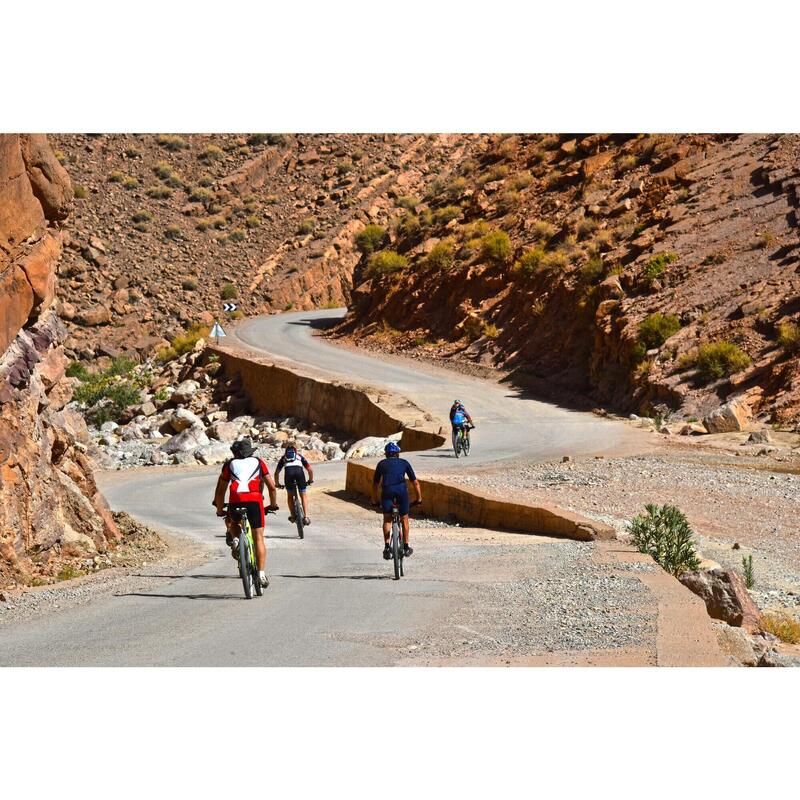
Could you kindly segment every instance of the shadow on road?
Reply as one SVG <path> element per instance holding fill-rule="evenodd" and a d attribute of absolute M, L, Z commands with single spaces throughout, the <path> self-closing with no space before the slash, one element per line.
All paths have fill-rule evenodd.
<path fill-rule="evenodd" d="M 308 575 L 286 574 L 273 576 L 276 577 L 298 579 L 332 579 L 363 580 L 393 580 L 392 575 L 328 575 L 312 574 Z"/>
<path fill-rule="evenodd" d="M 130 593 L 116 594 L 115 597 L 126 597 L 131 596 L 149 598 L 154 598 L 202 600 L 222 600 L 245 599 L 242 594 L 227 594 L 223 595 L 207 594 L 163 594 L 140 592 L 132 592 Z"/>
<path fill-rule="evenodd" d="M 333 327 L 342 322 L 343 317 L 328 317 L 324 318 L 309 318 L 287 322 L 287 324 L 292 325 L 310 327 L 314 329 L 324 330 Z"/>
<path fill-rule="evenodd" d="M 225 579 L 238 578 L 238 574 L 234 573 L 227 575 L 205 575 L 201 574 L 193 575 L 186 575 L 176 574 L 172 575 L 150 574 L 139 573 L 131 575 L 134 577 L 153 578 L 176 579 L 188 578 L 197 579 Z"/>

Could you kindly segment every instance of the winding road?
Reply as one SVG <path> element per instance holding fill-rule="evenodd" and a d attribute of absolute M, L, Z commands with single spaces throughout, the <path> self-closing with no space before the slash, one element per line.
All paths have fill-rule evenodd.
<path fill-rule="evenodd" d="M 272 583 L 261 600 L 245 601 L 233 561 L 224 546 L 221 528 L 210 503 L 218 467 L 153 468 L 101 474 L 97 478 L 112 507 L 207 549 L 198 566 L 175 575 L 142 569 L 139 588 L 128 578 L 119 589 L 97 599 L 24 621 L 0 626 L 0 665 L 133 666 L 276 665 L 388 665 L 413 662 L 419 643 L 450 637 L 456 627 L 452 621 L 478 582 L 505 580 L 547 570 L 548 558 L 560 558 L 558 540 L 468 529 L 419 526 L 406 579 L 391 581 L 389 564 L 380 558 L 379 522 L 374 513 L 341 497 L 345 465 L 333 462 L 315 466 L 317 478 L 312 496 L 312 524 L 304 541 L 297 540 L 283 510 L 268 520 L 268 572 Z M 528 399 L 506 386 L 396 357 L 381 357 L 330 344 L 312 333 L 342 316 L 342 309 L 259 317 L 245 322 L 227 339 L 228 346 L 269 354 L 319 375 L 387 388 L 409 398 L 447 423 L 447 409 L 455 396 L 465 402 L 477 423 L 470 465 L 508 459 L 511 469 L 515 459 L 545 460 L 570 455 L 626 453 L 647 449 L 645 437 L 630 426 Z M 411 457 L 420 472 L 464 469 L 446 447 Z M 509 547 L 515 558 L 494 558 Z"/>

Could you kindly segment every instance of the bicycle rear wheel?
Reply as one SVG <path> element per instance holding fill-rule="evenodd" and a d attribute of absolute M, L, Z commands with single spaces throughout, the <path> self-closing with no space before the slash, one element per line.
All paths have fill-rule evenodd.
<path fill-rule="evenodd" d="M 469 456 L 470 446 L 470 438 L 468 434 L 464 437 L 463 446 L 463 451 L 465 456 Z"/>
<path fill-rule="evenodd" d="M 246 599 L 252 599 L 254 587 L 252 564 L 252 555 L 249 546 L 247 532 L 242 529 L 239 541 L 239 568 Z"/>
<path fill-rule="evenodd" d="M 294 504 L 295 522 L 300 540 L 304 538 L 303 511 L 302 501 L 300 495 L 299 489 L 297 485 L 294 486 Z"/>
<path fill-rule="evenodd" d="M 400 547 L 400 536 L 399 523 L 393 520 L 392 527 L 391 541 L 392 545 L 392 555 L 394 564 L 394 577 L 398 581 L 402 574 Z"/>

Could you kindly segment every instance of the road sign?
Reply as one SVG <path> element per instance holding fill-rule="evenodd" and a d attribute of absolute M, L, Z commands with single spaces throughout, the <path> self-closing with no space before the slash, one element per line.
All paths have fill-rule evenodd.
<path fill-rule="evenodd" d="M 227 337 L 224 331 L 217 321 L 215 322 L 210 332 L 210 336 L 215 337 L 217 341 L 216 342 L 218 345 L 220 337 Z"/>
<path fill-rule="evenodd" d="M 224 303 L 224 310 L 227 312 L 232 312 L 236 310 L 238 306 L 234 303 Z"/>

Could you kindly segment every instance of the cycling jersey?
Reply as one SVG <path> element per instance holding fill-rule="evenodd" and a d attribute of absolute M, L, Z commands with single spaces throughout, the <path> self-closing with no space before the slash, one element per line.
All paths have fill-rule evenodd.
<path fill-rule="evenodd" d="M 225 462 L 222 468 L 221 477 L 230 484 L 229 503 L 248 502 L 259 502 L 263 507 L 263 490 L 265 483 L 265 477 L 269 475 L 269 470 L 263 459 L 253 456 L 245 458 L 233 458 Z"/>
<path fill-rule="evenodd" d="M 300 467 L 307 469 L 310 467 L 305 457 L 296 450 L 291 458 L 287 458 L 286 451 L 281 457 L 278 462 L 276 469 L 276 473 L 285 468 Z"/>
<path fill-rule="evenodd" d="M 401 487 L 404 491 L 406 487 L 405 480 L 406 476 L 413 481 L 417 479 L 413 469 L 408 461 L 402 458 L 396 457 L 384 459 L 377 464 L 373 480 L 374 486 L 381 482 L 382 493 L 386 493 Z"/>
<path fill-rule="evenodd" d="M 463 425 L 468 419 L 468 413 L 463 405 L 460 405 L 450 408 L 450 420 L 453 427 Z"/>

